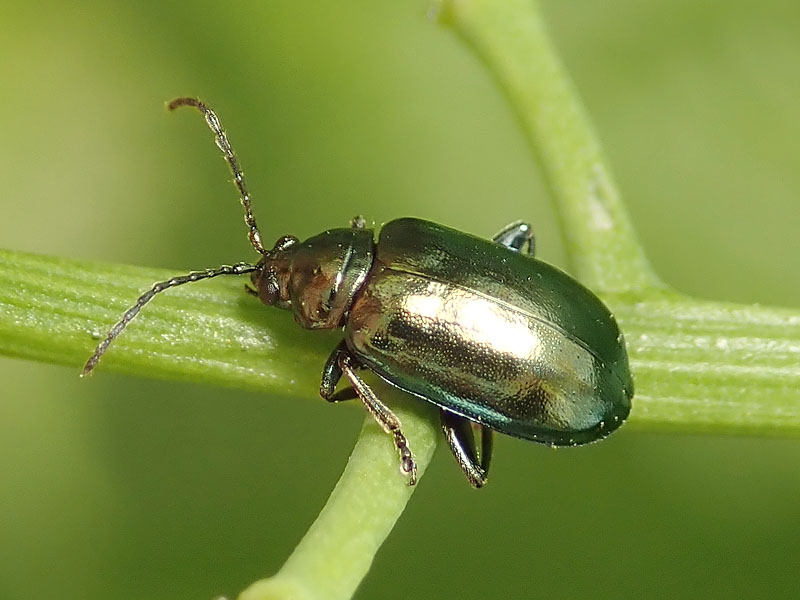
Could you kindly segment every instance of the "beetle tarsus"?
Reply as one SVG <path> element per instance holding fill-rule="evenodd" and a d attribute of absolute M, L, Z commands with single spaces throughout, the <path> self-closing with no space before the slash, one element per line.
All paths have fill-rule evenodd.
<path fill-rule="evenodd" d="M 386 433 L 392 435 L 395 446 L 400 456 L 402 472 L 408 475 L 408 486 L 414 486 L 417 481 L 417 471 L 416 462 L 407 440 L 401 429 L 401 423 L 397 416 L 384 403 L 380 401 L 372 390 L 355 371 L 353 358 L 340 345 L 334 352 L 339 369 L 347 378 L 367 410 Z M 326 389 L 325 377 L 321 388 Z"/>
<path fill-rule="evenodd" d="M 417 471 L 416 464 L 408 444 L 407 440 L 400 430 L 396 429 L 393 433 L 396 448 L 397 447 L 401 457 L 401 471 L 409 476 L 408 485 L 413 486 L 417 483 Z"/>

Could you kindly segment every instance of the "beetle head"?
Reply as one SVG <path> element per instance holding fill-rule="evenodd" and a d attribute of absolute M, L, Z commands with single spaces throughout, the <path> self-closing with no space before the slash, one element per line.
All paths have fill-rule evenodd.
<path fill-rule="evenodd" d="M 309 329 L 335 328 L 342 325 L 357 290 L 363 282 L 372 263 L 373 239 L 371 231 L 362 229 L 335 229 L 324 232 L 301 243 L 294 236 L 285 236 L 279 239 L 272 250 L 266 253 L 258 264 L 258 268 L 252 275 L 252 281 L 263 303 L 284 308 L 291 308 L 298 323 Z"/>
<path fill-rule="evenodd" d="M 299 241 L 293 236 L 287 235 L 278 239 L 273 249 L 265 253 L 257 264 L 257 268 L 251 275 L 251 281 L 256 290 L 258 297 L 264 304 L 284 308 L 289 308 L 290 304 L 287 284 L 288 274 L 291 268 L 291 253 L 286 251 Z"/>

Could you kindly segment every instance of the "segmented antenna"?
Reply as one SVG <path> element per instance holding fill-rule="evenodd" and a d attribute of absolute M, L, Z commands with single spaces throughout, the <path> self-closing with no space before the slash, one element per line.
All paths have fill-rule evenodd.
<path fill-rule="evenodd" d="M 179 107 L 186 106 L 194 107 L 203 114 L 208 125 L 214 134 L 216 144 L 222 152 L 228 164 L 233 175 L 233 180 L 240 194 L 240 200 L 245 210 L 245 222 L 249 229 L 248 235 L 251 243 L 257 252 L 263 255 L 268 254 L 262 243 L 261 236 L 254 217 L 252 213 L 251 200 L 247 187 L 243 172 L 216 113 L 208 106 L 197 98 L 181 97 L 173 100 L 167 104 L 167 108 L 171 111 Z"/>
<path fill-rule="evenodd" d="M 146 304 L 157 294 L 169 288 L 188 283 L 216 277 L 222 275 L 240 275 L 254 271 L 259 267 L 246 263 L 239 263 L 231 266 L 225 264 L 217 269 L 207 269 L 203 271 L 195 271 L 183 276 L 172 277 L 168 280 L 156 283 L 146 292 L 139 297 L 134 305 L 129 308 L 118 322 L 112 327 L 107 336 L 97 347 L 92 355 L 86 363 L 81 373 L 82 377 L 89 374 L 94 368 L 109 346 Z"/>

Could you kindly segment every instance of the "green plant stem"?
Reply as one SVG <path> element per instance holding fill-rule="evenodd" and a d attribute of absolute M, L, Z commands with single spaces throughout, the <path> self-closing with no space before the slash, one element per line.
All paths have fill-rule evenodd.
<path fill-rule="evenodd" d="M 336 600 L 350 598 L 369 569 L 375 554 L 401 514 L 413 491 L 399 475 L 397 455 L 372 417 L 368 416 L 346 468 L 320 515 L 276 576 L 256 582 L 240 595 L 240 600 L 275 600 L 289 598 Z M 404 426 L 408 438 L 413 441 L 413 450 L 423 469 L 432 456 L 439 437 L 439 428 L 433 425 L 438 419 L 438 413 L 433 407 L 414 401 L 401 401 L 396 398 L 393 405 Z"/>
<path fill-rule="evenodd" d="M 646 294 L 603 294 L 604 300 L 613 306 L 626 337 L 637 387 L 633 411 L 626 428 L 666 431 L 795 435 L 800 431 L 800 314 L 799 310 L 695 300 L 666 291 L 651 290 Z M 108 370 L 143 376 L 196 381 L 319 402 L 318 389 L 321 366 L 340 337 L 337 333 L 309 332 L 299 329 L 288 312 L 266 307 L 242 291 L 241 277 L 175 287 L 150 304 L 109 349 L 92 378 Z M 131 303 L 151 283 L 175 273 L 154 269 L 79 261 L 0 250 L 0 354 L 71 366 L 77 375 L 99 339 Z"/>
<path fill-rule="evenodd" d="M 636 384 L 635 409 L 629 421 L 631 427 L 657 431 L 800 435 L 800 314 L 798 310 L 697 300 L 666 291 L 651 291 L 644 295 L 603 295 L 604 300 L 613 307 L 626 337 Z"/>
<path fill-rule="evenodd" d="M 652 272 L 617 190 L 596 136 L 578 96 L 547 34 L 536 4 L 531 0 L 438 0 L 440 20 L 449 25 L 483 62 L 509 100 L 518 117 L 541 166 L 561 221 L 571 272 L 591 289 L 618 292 L 663 285 Z"/>

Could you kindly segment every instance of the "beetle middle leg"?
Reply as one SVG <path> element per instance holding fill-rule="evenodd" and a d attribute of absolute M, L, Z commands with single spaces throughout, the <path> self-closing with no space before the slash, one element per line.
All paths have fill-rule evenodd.
<path fill-rule="evenodd" d="M 480 424 L 475 424 L 481 431 L 481 449 L 479 454 L 477 450 L 473 428 L 473 422 L 463 417 L 442 409 L 440 413 L 442 429 L 446 440 L 455 458 L 472 486 L 476 488 L 482 487 L 486 482 L 493 449 L 493 434 L 492 430 Z"/>
<path fill-rule="evenodd" d="M 535 243 L 533 230 L 530 224 L 518 221 L 508 225 L 498 232 L 492 239 L 495 242 L 503 245 L 513 250 L 520 252 L 525 245 L 527 245 L 527 254 L 533 256 L 535 252 Z"/>
<path fill-rule="evenodd" d="M 336 398 L 334 391 L 336 383 L 342 374 L 348 379 L 355 393 L 361 400 L 365 407 L 385 432 L 392 436 L 401 460 L 401 470 L 409 476 L 408 485 L 415 485 L 417 478 L 417 469 L 415 460 L 409 446 L 408 441 L 402 431 L 400 421 L 390 408 L 380 401 L 372 390 L 356 372 L 357 365 L 342 343 L 334 351 L 325 366 L 321 388 L 321 395 L 330 400 L 346 398 Z"/>
<path fill-rule="evenodd" d="M 351 229 L 366 229 L 366 222 L 365 218 L 361 215 L 356 215 L 351 219 L 350 224 Z"/>

